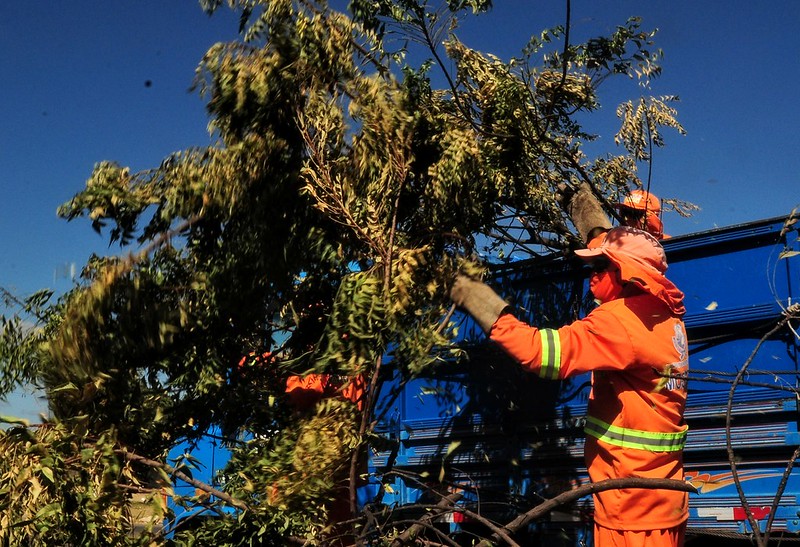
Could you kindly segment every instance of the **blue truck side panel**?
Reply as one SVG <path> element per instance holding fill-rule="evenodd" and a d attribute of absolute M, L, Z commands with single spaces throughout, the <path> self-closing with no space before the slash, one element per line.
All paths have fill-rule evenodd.
<path fill-rule="evenodd" d="M 728 442 L 736 456 L 738 476 L 748 504 L 763 528 L 770 513 L 774 518 L 773 529 L 800 533 L 800 471 L 786 468 L 800 442 L 797 398 L 798 336 L 786 327 L 764 340 L 764 336 L 781 320 L 783 310 L 800 300 L 800 261 L 797 228 L 783 217 L 668 239 L 663 243 L 670 263 L 668 275 L 686 295 L 686 323 L 690 341 L 690 391 L 685 415 L 691 429 L 684 454 L 687 479 L 699 490 L 690 496 L 690 529 L 743 532 L 749 530 L 728 457 Z M 386 381 L 381 431 L 394 448 L 373 453 L 371 464 L 378 473 L 395 470 L 382 493 L 382 502 L 400 506 L 418 502 L 423 494 L 421 483 L 435 487 L 443 476 L 451 489 L 463 488 L 466 502 L 490 511 L 527 510 L 545 499 L 588 481 L 583 461 L 583 422 L 589 390 L 587 375 L 562 382 L 546 382 L 525 373 L 483 340 L 483 335 L 467 317 L 462 319 L 460 335 L 469 351 L 470 360 L 442 365 L 434 374 L 408 382 L 395 398 L 388 394 L 398 386 L 397 379 Z M 585 314 L 591 306 L 581 265 L 568 257 L 552 256 L 496 269 L 494 281 L 523 318 L 538 326 L 559 326 Z M 580 534 L 590 521 L 591 501 L 587 499 L 550 516 L 550 525 Z M 731 381 L 746 363 L 749 372 L 731 396 Z M 773 510 L 774 496 L 784 481 L 786 490 Z M 730 436 L 725 425 L 729 403 L 732 407 Z"/>

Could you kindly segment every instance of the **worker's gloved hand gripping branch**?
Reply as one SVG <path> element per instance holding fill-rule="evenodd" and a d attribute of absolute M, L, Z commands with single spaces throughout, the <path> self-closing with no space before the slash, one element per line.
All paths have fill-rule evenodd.
<path fill-rule="evenodd" d="M 599 201 L 588 184 L 582 183 L 575 189 L 562 184 L 557 195 L 557 199 L 564 210 L 569 216 L 583 242 L 587 244 L 601 233 L 609 230 L 612 226 Z"/>
<path fill-rule="evenodd" d="M 611 228 L 610 222 L 588 184 L 584 183 L 576 188 L 561 184 L 557 197 L 558 201 L 570 217 L 582 240 L 587 244 L 595 237 Z M 486 284 L 462 275 L 458 275 L 450 294 L 452 301 L 460 308 L 469 313 L 485 333 L 489 333 L 492 326 L 509 305 Z"/>
<path fill-rule="evenodd" d="M 492 326 L 508 305 L 496 292 L 483 282 L 473 280 L 463 275 L 458 275 L 452 288 L 450 294 L 451 299 L 457 306 L 470 314 L 478 324 L 487 335 Z"/>

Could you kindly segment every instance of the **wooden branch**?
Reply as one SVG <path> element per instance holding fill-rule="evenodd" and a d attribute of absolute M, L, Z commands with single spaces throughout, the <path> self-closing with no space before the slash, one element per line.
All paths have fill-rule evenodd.
<path fill-rule="evenodd" d="M 510 547 L 520 547 L 503 529 L 484 517 L 463 507 L 453 508 L 445 512 L 458 512 L 484 525 L 498 537 L 504 541 Z M 453 494 L 446 496 L 434 490 L 430 491 L 442 497 L 439 503 L 430 509 L 438 509 L 441 507 L 450 507 L 456 503 L 460 497 L 450 504 L 446 502 L 455 495 Z M 427 488 L 427 486 L 416 477 L 410 474 L 399 471 L 392 471 L 386 474 L 395 475 L 414 482 L 419 486 Z M 446 511 L 440 511 L 430 516 L 434 517 Z"/>
<path fill-rule="evenodd" d="M 382 257 L 384 261 L 383 282 L 383 297 L 388 298 L 392 283 L 392 263 L 394 256 L 394 247 L 397 230 L 399 212 L 400 198 L 407 180 L 408 168 L 405 163 L 395 162 L 395 170 L 399 172 L 400 187 L 394 200 L 390 226 L 389 239 Z M 371 430 L 373 426 L 370 422 L 370 418 L 373 414 L 378 398 L 379 380 L 384 357 L 380 354 L 376 359 L 365 401 L 359 429 L 359 438 L 363 439 L 368 430 Z M 360 449 L 355 449 L 351 456 L 349 476 L 349 496 L 351 513 L 354 517 L 357 513 L 357 504 L 356 481 L 361 453 Z M 357 544 L 361 544 L 360 539 Z"/>
<path fill-rule="evenodd" d="M 455 511 L 462 513 L 467 517 L 482 524 L 493 532 L 493 537 L 497 537 L 502 540 L 510 547 L 520 547 L 520 545 L 513 540 L 503 528 L 498 526 L 479 514 L 463 508 L 459 508 Z"/>
<path fill-rule="evenodd" d="M 660 489 L 675 490 L 696 493 L 696 489 L 690 483 L 678 480 L 639 478 L 632 478 L 610 479 L 596 483 L 590 483 L 560 494 L 540 504 L 506 524 L 502 529 L 508 533 L 513 533 L 521 529 L 534 520 L 543 516 L 559 506 L 581 498 L 587 495 L 614 489 L 627 488 Z M 501 539 L 499 535 L 495 533 L 490 538 L 479 543 L 477 547 L 488 547 Z"/>
<path fill-rule="evenodd" d="M 241 510 L 248 510 L 249 508 L 246 503 L 233 497 L 228 494 L 213 487 L 201 481 L 195 479 L 165 463 L 149 459 L 124 449 L 116 449 L 115 452 L 127 460 L 145 465 L 149 467 L 160 469 L 173 476 L 191 485 L 220 499 L 229 505 Z"/>
<path fill-rule="evenodd" d="M 769 539 L 775 516 L 779 506 L 780 501 L 787 486 L 793 468 L 800 455 L 800 447 L 796 448 L 785 469 L 777 490 L 775 494 L 768 518 L 765 528 L 764 541 L 765 545 L 769 545 Z"/>
<path fill-rule="evenodd" d="M 439 323 L 435 331 L 439 335 L 449 323 L 457 308 L 456 304 L 451 304 L 446 314 L 443 319 Z"/>
<path fill-rule="evenodd" d="M 453 493 L 442 498 L 436 505 L 436 509 L 442 509 L 442 511 L 433 511 L 424 516 L 416 523 L 408 528 L 393 540 L 389 547 L 400 547 L 409 544 L 415 537 L 420 532 L 435 518 L 439 516 L 446 511 L 451 511 L 453 506 L 461 499 L 462 495 L 459 493 Z"/>

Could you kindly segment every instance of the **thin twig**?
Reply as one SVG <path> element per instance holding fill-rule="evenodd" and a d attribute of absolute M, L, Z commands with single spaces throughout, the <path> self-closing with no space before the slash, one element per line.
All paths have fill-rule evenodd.
<path fill-rule="evenodd" d="M 800 447 L 795 449 L 795 450 L 785 469 L 772 503 L 770 512 L 765 529 L 764 544 L 769 546 L 769 538 L 771 530 L 778 507 L 786 487 L 795 463 L 800 455 Z"/>

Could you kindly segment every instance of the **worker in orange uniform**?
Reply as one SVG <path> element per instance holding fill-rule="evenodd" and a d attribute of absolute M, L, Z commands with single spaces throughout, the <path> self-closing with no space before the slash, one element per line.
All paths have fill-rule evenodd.
<path fill-rule="evenodd" d="M 592 386 L 585 429 L 585 459 L 591 481 L 633 477 L 684 480 L 682 454 L 687 432 L 683 417 L 687 392 L 685 379 L 688 372 L 687 339 L 682 317 L 684 313 L 683 293 L 664 276 L 668 264 L 661 245 L 650 233 L 626 226 L 611 228 L 593 248 L 575 252 L 592 267 L 590 289 L 600 305 L 583 319 L 558 329 L 536 328 L 519 321 L 509 311 L 509 307 L 488 285 L 459 275 L 451 291 L 451 299 L 471 315 L 492 340 L 526 369 L 546 379 L 561 379 L 585 372 L 592 372 Z M 595 546 L 673 547 L 682 545 L 688 511 L 686 492 L 673 490 L 617 489 L 594 494 Z"/>
<path fill-rule="evenodd" d="M 303 375 L 291 375 L 286 378 L 285 391 L 289 405 L 296 413 L 305 414 L 314 412 L 317 404 L 324 399 L 335 398 L 352 402 L 360 412 L 363 408 L 366 383 L 362 373 L 350 376 L 314 373 Z M 338 480 L 331 499 L 326 503 L 329 524 L 335 527 L 351 518 L 349 489 L 341 484 L 345 479 Z M 278 357 L 269 351 L 258 356 L 254 353 L 242 357 L 239 363 L 239 369 L 268 365 L 273 365 Z M 267 497 L 268 503 L 276 503 L 280 492 L 277 484 L 273 486 Z M 361 471 L 366 474 L 366 468 Z"/>
<path fill-rule="evenodd" d="M 358 409 L 362 410 L 365 380 L 362 374 L 350 377 L 326 374 L 312 373 L 304 376 L 294 375 L 288 377 L 286 383 L 286 393 L 293 408 L 300 410 L 309 409 L 324 398 L 339 397 L 344 400 L 348 400 L 356 404 Z"/>
<path fill-rule="evenodd" d="M 348 376 L 316 373 L 311 373 L 304 375 L 290 375 L 286 380 L 285 392 L 292 408 L 298 411 L 306 411 L 313 408 L 321 399 L 333 397 L 339 397 L 343 400 L 348 400 L 357 405 L 358 410 L 362 410 L 364 393 L 366 383 L 362 373 L 352 377 Z M 241 358 L 238 365 L 238 370 L 273 364 L 277 358 L 272 352 L 265 352 L 259 356 L 251 352 L 250 354 Z"/>
<path fill-rule="evenodd" d="M 643 190 L 636 189 L 630 192 L 616 207 L 619 212 L 622 225 L 634 227 L 648 232 L 658 239 L 664 239 L 670 236 L 665 236 L 661 216 L 662 211 L 660 199 L 653 194 Z"/>

